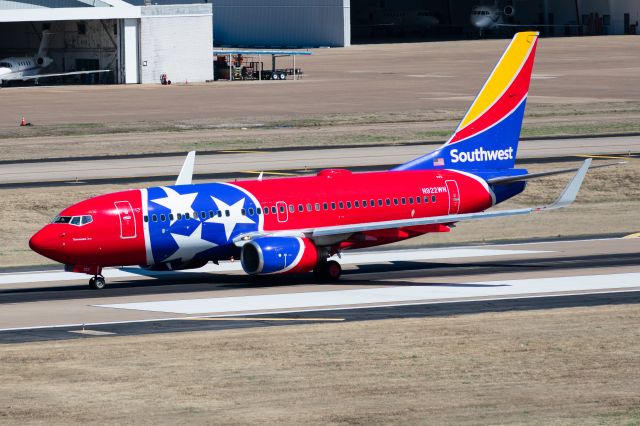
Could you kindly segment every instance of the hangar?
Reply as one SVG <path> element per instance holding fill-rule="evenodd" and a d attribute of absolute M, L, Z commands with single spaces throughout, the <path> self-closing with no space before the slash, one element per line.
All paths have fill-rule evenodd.
<path fill-rule="evenodd" d="M 175 81 L 204 81 L 212 78 L 212 9 L 210 4 L 172 5 L 147 5 L 139 6 L 120 0 L 14 0 L 0 2 L 0 58 L 15 56 L 31 56 L 37 52 L 44 31 L 50 31 L 52 35 L 47 54 L 53 61 L 47 72 L 67 72 L 79 70 L 108 69 L 112 71 L 95 77 L 99 83 L 142 83 L 159 82 L 161 74 L 166 74 Z"/>

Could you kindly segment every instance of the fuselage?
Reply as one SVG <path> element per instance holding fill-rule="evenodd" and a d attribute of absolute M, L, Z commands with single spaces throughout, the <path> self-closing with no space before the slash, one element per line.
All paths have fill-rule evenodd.
<path fill-rule="evenodd" d="M 472 174 L 449 170 L 405 171 L 354 173 L 339 169 L 321 171 L 317 176 L 156 187 L 111 193 L 80 202 L 62 211 L 53 222 L 34 235 L 30 243 L 34 250 L 54 260 L 73 266 L 73 270 L 90 273 L 98 267 L 129 265 L 166 266 L 173 269 L 239 256 L 239 249 L 234 241 L 237 237 L 257 232 L 300 234 L 311 228 L 405 219 L 482 211 L 496 203 L 495 195 L 484 180 Z M 324 247 L 332 253 L 342 250 L 390 243 L 429 232 L 449 231 L 446 225 L 429 225 L 368 232 L 317 241 L 316 245 Z"/>
<path fill-rule="evenodd" d="M 15 57 L 5 58 L 0 60 L 0 81 L 7 80 L 18 80 L 24 77 L 39 75 L 43 68 L 48 67 L 52 62 L 52 58 L 46 57 Z"/>

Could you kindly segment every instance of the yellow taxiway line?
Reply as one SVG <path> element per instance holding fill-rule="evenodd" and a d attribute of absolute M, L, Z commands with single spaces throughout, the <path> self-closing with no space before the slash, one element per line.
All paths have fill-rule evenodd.
<path fill-rule="evenodd" d="M 335 322 L 344 321 L 344 318 L 293 318 L 271 317 L 189 317 L 184 319 L 192 320 L 209 321 L 291 321 L 310 321 L 319 322 L 317 321 Z"/>
<path fill-rule="evenodd" d="M 621 238 L 627 239 L 636 238 L 640 238 L 640 232 L 636 233 L 635 233 L 628 235 L 627 235 Z"/>
<path fill-rule="evenodd" d="M 595 155 L 586 155 L 578 154 L 577 157 L 589 158 L 610 159 L 616 159 L 620 160 L 631 159 L 636 159 L 636 157 L 628 156 L 615 156 Z"/>
<path fill-rule="evenodd" d="M 263 173 L 265 175 L 273 175 L 292 176 L 297 176 L 297 174 L 295 173 L 275 172 L 263 171 L 265 172 L 249 170 L 245 170 L 240 173 L 257 174 Z"/>

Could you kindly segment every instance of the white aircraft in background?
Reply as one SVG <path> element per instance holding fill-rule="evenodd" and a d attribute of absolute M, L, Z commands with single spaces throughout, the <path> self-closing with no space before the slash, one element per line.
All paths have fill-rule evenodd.
<path fill-rule="evenodd" d="M 504 26 L 512 26 L 504 24 L 504 18 L 514 16 L 515 12 L 515 7 L 508 5 L 501 9 L 496 2 L 494 5 L 477 5 L 472 8 L 470 16 L 470 21 L 473 26 L 481 31 L 495 29 Z"/>
<path fill-rule="evenodd" d="M 477 5 L 472 8 L 470 16 L 470 22 L 482 35 L 483 31 L 490 30 L 495 30 L 499 28 L 512 28 L 520 30 L 524 28 L 531 29 L 538 29 L 552 27 L 558 27 L 562 28 L 571 27 L 577 28 L 581 25 L 569 24 L 556 25 L 554 24 L 515 24 L 504 22 L 509 18 L 514 18 L 516 11 L 514 5 L 506 5 L 501 8 L 496 0 L 493 5 Z"/>
<path fill-rule="evenodd" d="M 43 74 L 41 72 L 53 63 L 53 59 L 47 56 L 47 50 L 52 33 L 48 31 L 44 31 L 39 49 L 35 56 L 29 57 L 12 57 L 0 59 L 0 85 L 4 85 L 6 82 L 17 81 L 40 80 L 38 79 L 60 76 L 90 74 L 110 72 L 110 70 L 99 70 L 79 71 Z"/>

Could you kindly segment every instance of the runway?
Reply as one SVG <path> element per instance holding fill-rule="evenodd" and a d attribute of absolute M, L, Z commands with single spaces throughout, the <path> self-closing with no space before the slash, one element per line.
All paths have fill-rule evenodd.
<path fill-rule="evenodd" d="M 309 149 L 305 150 L 268 150 L 211 152 L 197 157 L 194 179 L 208 179 L 258 176 L 261 171 L 273 176 L 290 176 L 309 173 L 322 168 L 348 167 L 357 169 L 361 168 L 370 170 L 404 163 L 436 149 L 440 144 L 430 144 L 422 145 L 409 144 L 389 146 Z M 185 155 L 173 156 L 160 155 L 142 157 L 38 162 L 10 162 L 2 165 L 0 172 L 0 188 L 91 183 L 96 184 L 143 181 L 173 180 L 179 172 Z M 546 139 L 528 140 L 521 142 L 518 152 L 518 160 L 555 158 L 566 161 L 568 157 L 574 157 L 575 162 L 589 155 L 614 156 L 623 156 L 640 152 L 640 135 L 630 136 Z"/>
<path fill-rule="evenodd" d="M 441 315 L 454 315 L 497 310 L 524 309 L 545 309 L 562 306 L 581 306 L 640 302 L 640 238 L 608 239 L 422 249 L 391 250 L 345 253 L 341 261 L 345 272 L 340 284 L 314 284 L 311 274 L 254 278 L 241 274 L 238 262 L 209 266 L 192 272 L 140 274 L 142 270 L 106 270 L 109 285 L 103 292 L 86 289 L 86 277 L 54 271 L 11 273 L 0 274 L 0 342 L 11 342 L 107 336 L 287 325 L 310 322 L 339 322 Z"/>

